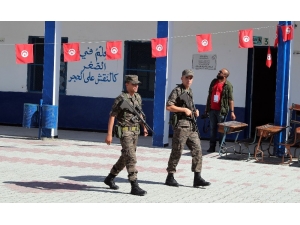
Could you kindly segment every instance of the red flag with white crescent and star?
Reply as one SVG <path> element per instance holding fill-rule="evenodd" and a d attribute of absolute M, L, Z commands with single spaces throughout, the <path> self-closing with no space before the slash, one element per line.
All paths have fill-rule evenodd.
<path fill-rule="evenodd" d="M 253 29 L 248 29 L 246 30 L 239 30 L 239 48 L 253 48 Z"/>
<path fill-rule="evenodd" d="M 63 43 L 64 60 L 64 62 L 73 61 L 80 61 L 80 44 L 78 43 Z"/>
<path fill-rule="evenodd" d="M 15 45 L 16 57 L 16 63 L 19 64 L 23 64 L 32 63 L 34 62 L 33 49 L 33 44 L 17 44 Z"/>
<path fill-rule="evenodd" d="M 292 25 L 288 25 L 284 26 L 281 26 L 282 32 L 282 37 L 284 42 L 289 41 L 287 40 L 291 40 L 293 39 L 293 35 L 294 29 Z"/>
<path fill-rule="evenodd" d="M 276 34 L 274 42 L 274 47 L 277 47 L 278 45 L 278 26 L 277 24 L 276 30 Z"/>
<path fill-rule="evenodd" d="M 212 47 L 211 34 L 198 34 L 200 35 L 196 35 L 196 39 L 198 50 L 198 52 L 201 52 L 212 51 Z"/>
<path fill-rule="evenodd" d="M 160 57 L 164 57 L 167 56 L 167 38 L 153 38 L 155 39 L 151 39 L 152 56 L 152 58 Z"/>
<path fill-rule="evenodd" d="M 272 64 L 272 59 L 270 46 L 268 46 L 268 49 L 266 62 L 266 66 L 270 68 Z"/>
<path fill-rule="evenodd" d="M 117 60 L 122 58 L 122 41 L 107 41 L 106 44 L 106 60 Z"/>

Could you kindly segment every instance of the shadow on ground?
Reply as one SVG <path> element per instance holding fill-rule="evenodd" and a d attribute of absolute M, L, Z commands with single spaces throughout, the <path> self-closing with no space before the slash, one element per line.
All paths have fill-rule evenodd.
<path fill-rule="evenodd" d="M 73 176 L 75 177 L 69 176 L 63 176 L 59 177 L 62 178 L 74 181 L 81 182 L 103 182 L 106 177 L 107 176 L 95 176 L 89 175 L 91 176 L 86 175 L 88 176 Z M 117 177 L 113 180 L 117 183 L 129 183 L 128 179 L 123 178 L 119 177 Z M 138 180 L 138 183 L 153 184 L 165 184 L 162 182 L 156 182 L 152 181 Z"/>

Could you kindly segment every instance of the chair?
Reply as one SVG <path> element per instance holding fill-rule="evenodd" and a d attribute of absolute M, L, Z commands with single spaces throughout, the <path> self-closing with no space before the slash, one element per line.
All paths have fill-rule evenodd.
<path fill-rule="evenodd" d="M 297 127 L 294 134 L 294 138 L 292 139 L 288 139 L 285 143 L 281 143 L 279 144 L 285 146 L 285 147 L 287 150 L 287 154 L 289 157 L 290 158 L 289 161 L 285 162 L 284 161 L 284 154 L 282 158 L 282 163 L 290 164 L 292 161 L 292 155 L 290 151 L 291 147 L 295 145 L 300 143 L 300 127 Z M 296 150 L 300 147 L 297 147 L 294 151 L 294 158 L 295 156 Z M 298 158 L 298 163 L 300 163 L 300 154 Z"/>
<path fill-rule="evenodd" d="M 240 148 L 239 152 L 236 152 L 234 153 L 243 154 L 243 150 L 247 149 L 248 151 L 248 157 L 247 162 L 250 158 L 250 149 L 249 147 L 254 144 L 256 144 L 257 130 L 256 128 L 255 130 L 255 134 L 253 138 L 250 138 L 237 141 L 238 144 Z M 244 148 L 242 148 L 242 143 L 244 146 Z"/>

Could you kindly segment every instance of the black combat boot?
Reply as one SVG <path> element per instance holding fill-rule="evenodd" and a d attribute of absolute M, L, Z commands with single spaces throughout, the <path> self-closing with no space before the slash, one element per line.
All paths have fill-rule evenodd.
<path fill-rule="evenodd" d="M 179 185 L 175 179 L 174 180 L 174 176 L 173 173 L 168 173 L 168 176 L 167 176 L 165 184 L 169 186 L 173 186 L 178 187 Z"/>
<path fill-rule="evenodd" d="M 133 195 L 144 196 L 146 193 L 147 195 L 147 192 L 139 187 L 139 186 L 136 180 L 134 181 L 130 181 L 131 185 L 131 193 L 129 193 Z"/>
<path fill-rule="evenodd" d="M 210 143 L 210 148 L 206 151 L 210 153 L 212 152 L 215 152 L 216 144 L 217 143 Z"/>
<path fill-rule="evenodd" d="M 119 186 L 116 185 L 114 181 L 114 179 L 116 176 L 110 173 L 109 174 L 106 178 L 105 177 L 104 183 L 110 187 L 110 189 L 114 189 L 115 190 L 119 189 Z"/>
<path fill-rule="evenodd" d="M 208 186 L 212 183 L 206 181 L 200 176 L 200 172 L 194 172 L 194 178 L 193 185 L 194 187 L 203 186 Z"/>

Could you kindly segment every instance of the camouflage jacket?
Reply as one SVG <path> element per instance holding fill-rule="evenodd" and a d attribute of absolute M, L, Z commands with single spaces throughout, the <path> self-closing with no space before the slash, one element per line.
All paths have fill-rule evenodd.
<path fill-rule="evenodd" d="M 233 102 L 233 87 L 231 83 L 227 80 L 226 80 L 224 84 L 222 93 L 221 94 L 221 107 L 220 114 L 223 115 L 227 115 L 227 114 L 229 111 L 229 101 L 232 100 Z M 212 80 L 209 88 L 207 101 L 206 106 L 206 111 L 209 112 L 211 108 L 211 100 L 212 90 L 215 83 L 216 81 L 217 83 L 217 79 L 216 78 Z"/>
<path fill-rule="evenodd" d="M 184 92 L 188 92 L 191 97 L 191 104 L 189 105 L 193 105 L 193 95 L 192 90 L 191 88 L 187 89 L 185 88 L 183 84 L 180 84 L 172 90 L 169 96 L 167 101 L 166 106 L 175 105 L 175 106 L 188 108 L 184 102 L 180 100 L 179 96 Z M 178 126 L 191 126 L 190 121 L 183 119 L 180 116 L 178 119 Z M 174 113 L 176 114 L 185 116 L 185 113 Z M 189 109 L 192 110 L 194 109 Z"/>
<path fill-rule="evenodd" d="M 129 93 L 125 92 L 122 92 L 115 100 L 111 110 L 110 112 L 110 116 L 113 116 L 117 118 L 117 124 L 121 126 L 138 126 L 139 124 L 138 122 L 134 122 L 131 120 L 134 116 L 134 114 L 127 110 L 123 110 L 118 106 L 121 104 L 118 104 L 122 101 L 123 97 L 133 106 L 136 107 L 138 104 L 141 108 L 142 104 L 142 101 L 141 96 L 137 93 L 135 93 L 132 97 Z"/>

